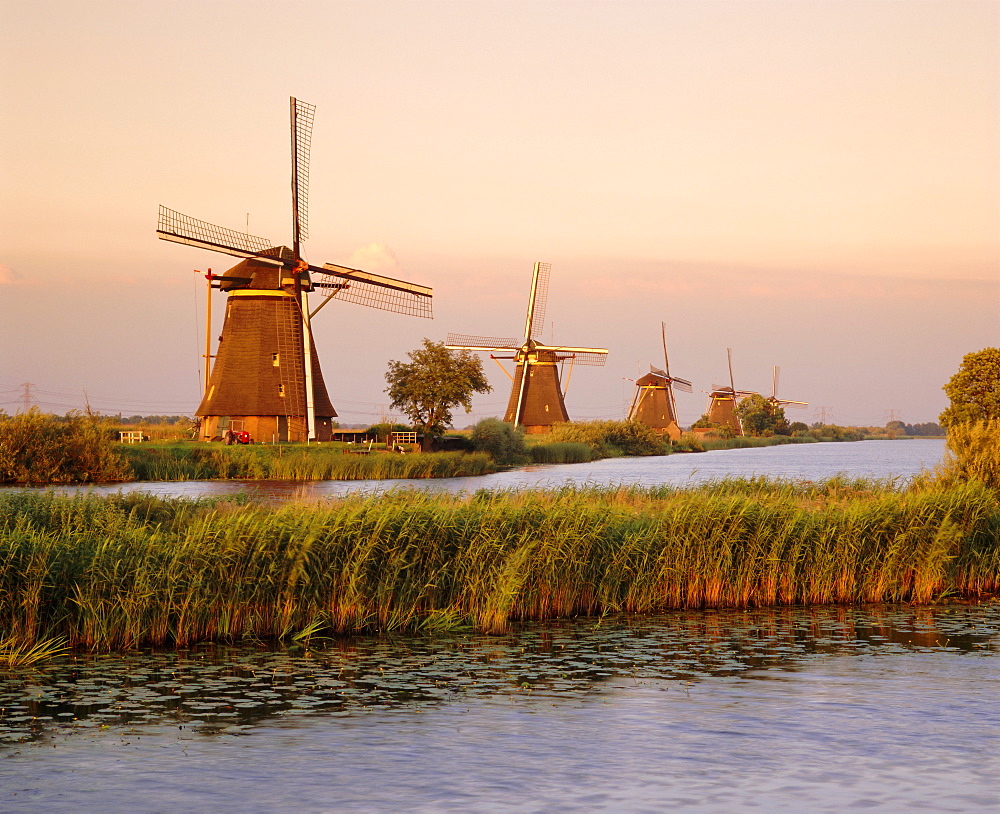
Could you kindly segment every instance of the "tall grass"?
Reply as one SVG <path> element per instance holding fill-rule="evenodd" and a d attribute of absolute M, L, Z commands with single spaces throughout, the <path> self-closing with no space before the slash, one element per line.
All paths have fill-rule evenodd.
<path fill-rule="evenodd" d="M 553 442 L 533 444 L 529 449 L 532 463 L 555 464 L 584 463 L 594 460 L 597 456 L 590 445 L 582 442 Z"/>
<path fill-rule="evenodd" d="M 591 488 L 433 496 L 407 491 L 377 496 L 351 496 L 323 505 L 294 504 L 277 509 L 217 502 L 164 500 L 141 494 L 103 498 L 32 493 L 0 494 L 0 638 L 26 645 L 62 636 L 73 646 L 103 650 L 246 637 L 279 637 L 323 628 L 334 631 L 419 629 L 463 622 L 485 631 L 504 631 L 516 620 L 603 612 L 835 602 L 926 601 L 945 593 L 976 594 L 1000 590 L 1000 508 L 995 494 L 979 483 L 926 484 L 901 492 L 886 483 L 838 480 L 813 485 L 755 479 L 717 483 L 693 489 Z"/>
<path fill-rule="evenodd" d="M 670 454 L 670 443 L 649 426 L 637 421 L 591 421 L 584 422 L 556 423 L 545 438 L 547 443 L 579 443 L 586 444 L 592 449 L 594 458 L 619 457 L 625 455 L 632 456 L 659 455 Z"/>
<path fill-rule="evenodd" d="M 345 453 L 344 448 L 330 445 L 297 446 L 239 446 L 178 444 L 161 446 L 141 445 L 124 447 L 123 451 L 138 481 L 171 481 L 221 479 L 349 480 L 452 477 L 487 474 L 497 468 L 487 454 L 454 452 L 403 455 L 384 453 L 366 455 Z"/>

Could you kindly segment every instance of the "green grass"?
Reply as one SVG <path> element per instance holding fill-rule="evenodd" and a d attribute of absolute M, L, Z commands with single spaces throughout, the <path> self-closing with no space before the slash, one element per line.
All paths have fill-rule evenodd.
<path fill-rule="evenodd" d="M 289 637 L 303 631 L 430 630 L 465 624 L 482 631 L 502 631 L 518 620 L 623 611 L 643 613 L 662 609 L 894 601 L 926 602 L 950 594 L 976 595 L 1000 590 L 1000 506 L 995 492 L 979 483 L 924 483 L 900 492 L 890 484 L 838 479 L 817 485 L 754 479 L 721 482 L 692 489 L 592 488 L 434 496 L 408 491 L 377 496 L 351 496 L 322 505 L 293 504 L 277 509 L 215 501 L 164 500 L 140 494 L 99 498 L 38 493 L 0 493 L 0 638 L 23 648 L 61 636 L 73 647 L 108 650 L 254 637 Z"/>
<path fill-rule="evenodd" d="M 170 481 L 224 479 L 346 480 L 454 477 L 486 474 L 497 470 L 493 462 L 486 454 L 460 452 L 400 454 L 376 451 L 371 454 L 351 454 L 344 445 L 284 445 L 228 446 L 217 444 L 178 443 L 162 445 L 126 445 L 121 449 L 138 481 Z"/>

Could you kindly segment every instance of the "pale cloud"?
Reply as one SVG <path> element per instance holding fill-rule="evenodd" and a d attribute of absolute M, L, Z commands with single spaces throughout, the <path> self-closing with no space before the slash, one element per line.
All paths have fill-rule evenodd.
<path fill-rule="evenodd" d="M 356 249 L 351 253 L 346 263 L 348 266 L 377 274 L 383 274 L 389 276 L 397 276 L 402 272 L 402 268 L 394 252 L 384 243 L 372 242 Z"/>

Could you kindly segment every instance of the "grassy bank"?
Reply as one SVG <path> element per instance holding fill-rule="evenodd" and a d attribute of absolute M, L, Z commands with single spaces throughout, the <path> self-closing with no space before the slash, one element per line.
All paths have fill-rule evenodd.
<path fill-rule="evenodd" d="M 978 483 L 928 481 L 901 492 L 886 484 L 837 480 L 815 485 L 755 480 L 725 482 L 692 489 L 567 489 L 543 492 L 429 496 L 412 492 L 343 498 L 328 505 L 291 505 L 281 508 L 158 499 L 142 495 L 101 498 L 33 493 L 0 493 L 0 636 L 25 645 L 62 636 L 72 646 L 104 650 L 149 645 L 183 645 L 203 640 L 287 636 L 303 630 L 417 630 L 466 624 L 483 631 L 503 631 L 515 620 L 608 612 L 807 603 L 926 601 L 947 594 L 975 595 L 1000 590 L 1000 509 L 995 492 Z"/>
<path fill-rule="evenodd" d="M 121 453 L 126 459 L 137 481 L 173 481 L 219 479 L 351 480 L 454 477 L 481 475 L 496 471 L 496 467 L 489 455 L 463 452 L 399 454 L 384 452 L 353 454 L 340 445 L 239 446 L 235 445 L 178 443 L 165 445 L 146 444 L 122 447 Z"/>

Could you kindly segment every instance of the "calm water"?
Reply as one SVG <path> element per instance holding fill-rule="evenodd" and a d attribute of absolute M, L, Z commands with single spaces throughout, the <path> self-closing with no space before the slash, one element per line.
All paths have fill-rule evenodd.
<path fill-rule="evenodd" d="M 809 444 L 711 452 L 702 454 L 677 454 L 663 457 L 607 459 L 587 464 L 539 465 L 479 477 L 390 481 L 199 481 L 160 483 L 154 482 L 90 487 L 86 490 L 99 493 L 139 490 L 165 496 L 192 497 L 229 495 L 243 493 L 268 500 L 314 499 L 361 491 L 374 492 L 402 488 L 450 492 L 592 484 L 690 484 L 729 477 L 761 475 L 795 479 L 820 480 L 842 474 L 852 477 L 908 479 L 925 469 L 932 469 L 944 455 L 944 440 L 920 440 Z"/>
<path fill-rule="evenodd" d="M 38 672 L 0 675 L 0 809 L 7 811 L 103 810 L 110 812 L 153 811 L 773 811 L 997 811 L 1000 800 L 1000 604 L 983 603 L 925 608 L 893 606 L 673 613 L 641 618 L 612 617 L 533 626 L 509 635 L 354 640 L 308 654 L 260 648 L 214 648 L 65 661 Z"/>

